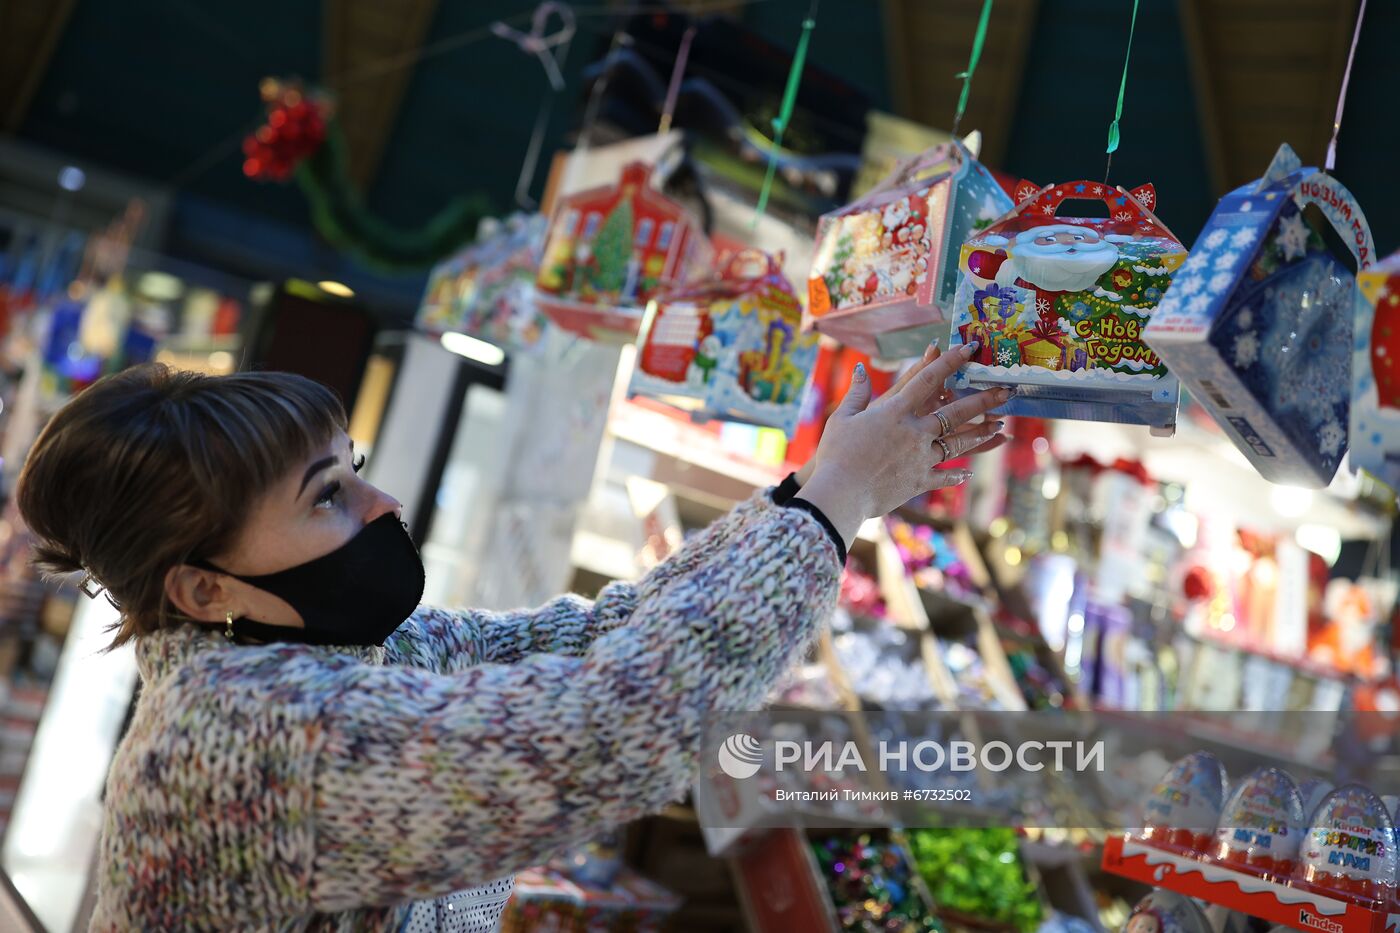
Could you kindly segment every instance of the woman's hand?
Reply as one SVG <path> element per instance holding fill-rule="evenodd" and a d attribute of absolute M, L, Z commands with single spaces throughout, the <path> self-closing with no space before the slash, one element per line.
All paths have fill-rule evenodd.
<path fill-rule="evenodd" d="M 872 403 L 869 378 L 859 365 L 847 395 L 827 422 L 811 467 L 810 478 L 802 483 L 800 495 L 821 509 L 849 545 L 863 520 L 883 515 L 921 493 L 962 483 L 972 476 L 971 471 L 940 469 L 940 462 L 1000 447 L 1004 422 L 970 423 L 973 419 L 1009 401 L 1015 390 L 1003 388 L 980 392 L 945 404 L 944 382 L 976 351 L 975 343 L 944 357 L 933 346 L 890 390 Z"/>

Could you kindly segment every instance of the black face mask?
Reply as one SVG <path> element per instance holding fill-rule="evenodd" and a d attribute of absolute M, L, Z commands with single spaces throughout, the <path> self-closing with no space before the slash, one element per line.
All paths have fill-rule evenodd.
<path fill-rule="evenodd" d="M 273 625 L 244 618 L 232 621 L 233 635 L 263 641 L 296 641 L 310 644 L 380 646 L 415 610 L 424 590 L 425 576 L 421 559 L 407 531 L 392 511 L 369 523 L 342 547 L 318 558 L 275 573 L 252 576 L 236 575 L 205 561 L 188 561 L 191 565 L 225 574 L 285 600 L 303 618 L 304 629 Z"/>

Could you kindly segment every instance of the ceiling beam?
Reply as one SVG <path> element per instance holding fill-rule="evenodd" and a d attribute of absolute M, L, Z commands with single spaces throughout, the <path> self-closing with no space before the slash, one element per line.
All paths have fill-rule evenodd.
<path fill-rule="evenodd" d="M 415 68 L 414 54 L 421 48 L 437 8 L 437 0 L 400 0 L 388 5 L 379 0 L 325 0 L 324 9 L 323 53 L 325 85 L 335 93 L 337 119 L 346 137 L 351 178 L 363 191 L 374 178 Z"/>
<path fill-rule="evenodd" d="M 27 114 L 31 103 L 47 71 L 50 60 L 74 7 L 74 0 L 18 0 L 0 4 L 0 98 L 3 120 L 0 124 L 6 132 L 17 133 Z"/>

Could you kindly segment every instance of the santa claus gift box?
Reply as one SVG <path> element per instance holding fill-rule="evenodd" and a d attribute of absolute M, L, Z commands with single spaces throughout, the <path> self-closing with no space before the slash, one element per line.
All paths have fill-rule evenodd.
<path fill-rule="evenodd" d="M 646 304 L 665 281 L 686 279 L 693 262 L 703 262 L 707 248 L 701 225 L 688 211 L 656 190 L 650 183 L 651 169 L 643 162 L 625 164 L 618 183 L 563 196 L 555 209 L 535 284 L 537 305 L 556 325 L 586 338 L 608 342 L 630 342 L 636 338 Z"/>
<path fill-rule="evenodd" d="M 999 410 L 1005 414 L 1150 425 L 1153 434 L 1174 434 L 1179 391 L 1177 381 L 1142 339 L 1143 329 L 1187 252 L 1181 243 L 1154 215 L 1155 190 L 1149 185 L 1130 191 L 1084 180 L 1045 187 L 962 245 L 950 346 L 978 343 L 976 355 L 949 383 L 959 395 L 997 386 L 1016 386 L 1019 394 Z M 1106 204 L 1109 217 L 1060 217 L 1066 203 L 1087 200 Z"/>
<path fill-rule="evenodd" d="M 1335 179 L 1313 168 L 1305 168 L 1287 144 L 1281 146 L 1264 176 L 1229 193 L 1219 202 L 1145 333 L 1146 339 L 1266 480 L 1317 488 L 1329 484 L 1346 450 L 1352 375 L 1351 337 L 1357 294 L 1354 269 L 1371 265 L 1374 253 L 1369 227 L 1354 199 Z"/>
<path fill-rule="evenodd" d="M 1360 299 L 1355 303 L 1353 347 L 1350 438 L 1352 467 L 1365 470 L 1394 489 L 1400 490 L 1400 251 L 1361 272 L 1357 277 Z"/>
<path fill-rule="evenodd" d="M 1010 209 L 1013 202 L 965 143 L 953 140 L 905 161 L 887 178 L 855 203 L 821 218 L 809 284 L 809 305 L 815 329 L 863 352 L 888 360 L 920 355 L 929 342 L 943 330 L 956 286 L 958 247 L 964 239 Z"/>
<path fill-rule="evenodd" d="M 701 414 L 778 428 L 791 436 L 796 429 L 818 350 L 818 335 L 802 331 L 802 309 L 791 284 L 781 272 L 781 260 L 752 249 L 730 257 L 713 278 L 663 291 L 648 307 L 628 394 L 650 396 Z"/>

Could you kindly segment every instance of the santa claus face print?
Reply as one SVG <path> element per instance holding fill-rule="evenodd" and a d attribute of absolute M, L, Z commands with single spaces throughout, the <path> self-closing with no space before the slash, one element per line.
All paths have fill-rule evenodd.
<path fill-rule="evenodd" d="M 1117 247 L 1103 238 L 1094 229 L 1068 224 L 1056 224 L 1023 231 L 1013 241 L 1009 258 L 998 271 L 996 281 L 1003 285 L 1013 284 L 1018 278 L 1039 289 L 1047 291 L 1078 291 L 1091 288 L 1099 277 L 1114 265 L 1118 257 Z"/>

